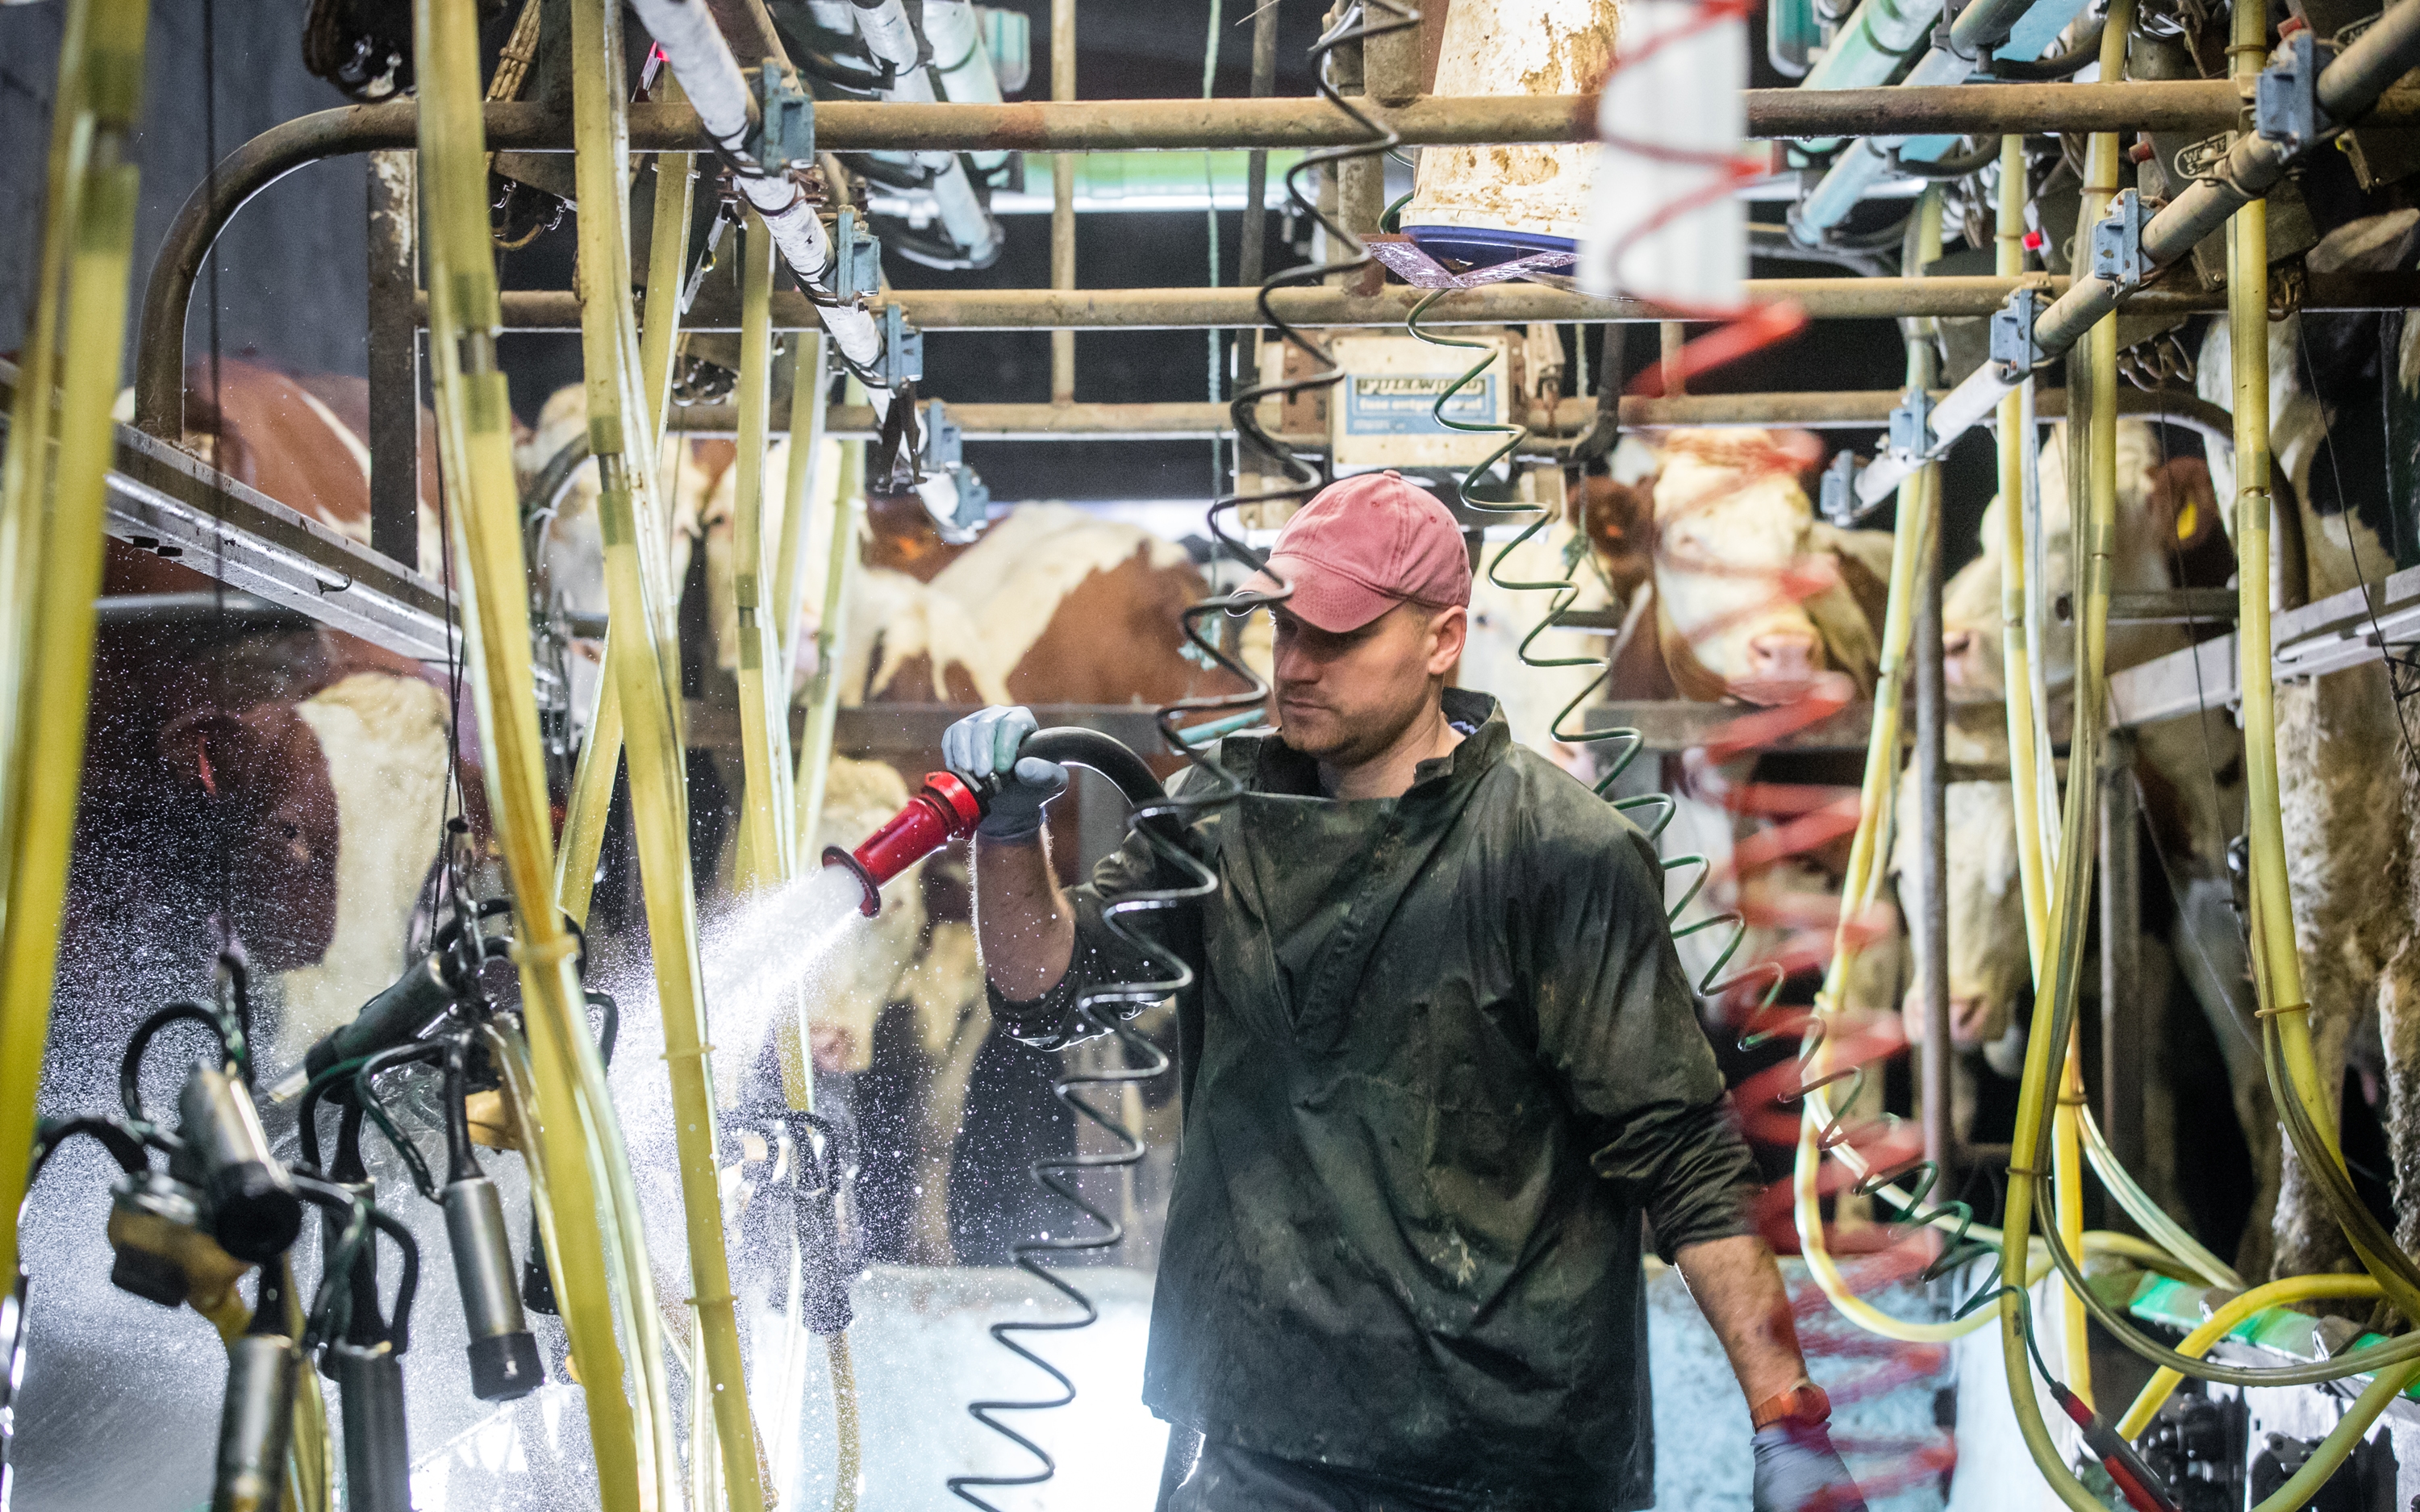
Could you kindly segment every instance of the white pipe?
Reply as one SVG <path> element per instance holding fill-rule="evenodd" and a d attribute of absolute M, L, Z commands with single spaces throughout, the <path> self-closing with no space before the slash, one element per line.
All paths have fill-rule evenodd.
<path fill-rule="evenodd" d="M 736 160 L 752 167 L 746 152 L 753 100 L 747 80 L 704 0 L 634 0 L 643 23 L 661 49 L 706 132 Z M 825 230 L 812 205 L 787 177 L 744 171 L 736 177 L 738 189 L 764 219 L 777 247 L 798 278 L 829 300 L 832 253 Z M 818 316 L 842 354 L 860 370 L 878 364 L 882 351 L 881 331 L 871 315 L 856 306 L 817 303 Z M 868 386 L 869 398 L 879 416 L 887 412 L 891 391 Z"/>
<path fill-rule="evenodd" d="M 967 0 L 925 0 L 923 16 L 923 30 L 934 55 L 934 69 L 943 95 L 954 103 L 1001 103 L 1004 98 L 974 7 Z M 987 175 L 1006 162 L 1007 151 L 973 153 L 971 157 L 976 172 Z"/>

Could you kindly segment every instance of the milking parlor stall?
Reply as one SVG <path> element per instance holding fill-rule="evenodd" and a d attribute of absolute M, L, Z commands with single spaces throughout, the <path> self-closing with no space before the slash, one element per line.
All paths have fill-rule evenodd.
<path fill-rule="evenodd" d="M 839 1511 L 1215 1506 L 1220 1427 L 1152 1410 L 1222 1346 L 1152 1323 L 1202 1242 L 1187 1182 L 1277 1182 L 1195 1116 L 1231 1027 L 1162 931 L 1233 879 L 1172 839 L 1245 822 L 1233 751 L 1283 749 L 1289 582 L 1257 575 L 1286 522 L 1337 479 L 1394 471 L 1459 529 L 1474 581 L 1442 708 L 1497 712 L 1551 803 L 1512 821 L 1562 852 L 1642 845 L 1644 894 L 1581 932 L 1645 928 L 1754 1165 L 1739 1222 L 1778 1255 L 1789 1319 L 1866 1506 L 2214 1512 L 2420 1508 L 2420 0 L 18 0 L 0 14 L 0 1501 L 29 1512 Z M 1770 1428 L 1652 1223 L 1616 1251 L 1643 1271 L 1635 1482 L 1550 1503 L 1512 1470 L 1450 1503 L 1373 1492 L 1354 1505 L 1849 1509 L 1844 1484 L 1788 1501 L 1758 1476 Z M 1125 847 L 1085 908 L 1142 947 L 1039 1034 L 987 982 L 978 890 L 1023 755 L 1074 775 L 1043 821 L 1048 866 L 1071 887 Z M 1552 1254 L 1342 1182 L 1318 1212 L 1422 1275 L 1394 1317 L 1466 1339 Z M 1414 1169 L 1501 1135 L 1515 1113 L 1458 1092 L 1365 1137 Z M 954 767 L 943 732 L 994 704 L 1032 710 L 1015 771 Z M 1485 1423 L 1444 1412 L 1419 1431 L 1434 1464 L 1497 1463 Z M 1537 1384 L 1477 1344 L 1436 1367 L 1499 1397 Z M 1528 1009 L 1498 1013 L 1492 1054 L 1547 1059 Z M 1303 853 L 1343 896 L 1365 860 Z M 1348 1436 L 1315 1458 L 1383 1475 Z"/>

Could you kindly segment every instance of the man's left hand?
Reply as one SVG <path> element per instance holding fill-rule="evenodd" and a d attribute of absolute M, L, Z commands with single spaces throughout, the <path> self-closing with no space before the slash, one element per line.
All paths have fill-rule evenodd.
<path fill-rule="evenodd" d="M 1754 1464 L 1753 1512 L 1867 1512 L 1862 1495 L 1832 1443 L 1824 1423 L 1774 1422 L 1753 1435 Z"/>

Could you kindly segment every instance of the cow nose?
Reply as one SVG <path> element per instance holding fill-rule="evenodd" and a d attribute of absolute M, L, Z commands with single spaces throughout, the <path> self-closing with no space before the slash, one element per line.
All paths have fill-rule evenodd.
<path fill-rule="evenodd" d="M 1948 1005 L 1952 1044 L 1962 1048 L 1973 1048 L 1979 1041 L 1991 1015 L 1991 1001 L 1983 995 L 1953 995 Z"/>
<path fill-rule="evenodd" d="M 1749 676 L 1756 680 L 1802 681 L 1813 675 L 1816 643 L 1812 634 L 1798 630 L 1768 630 L 1752 637 L 1746 644 Z"/>

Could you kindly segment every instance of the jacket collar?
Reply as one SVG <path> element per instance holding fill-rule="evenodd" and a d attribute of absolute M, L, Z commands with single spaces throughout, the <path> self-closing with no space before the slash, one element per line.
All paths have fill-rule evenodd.
<path fill-rule="evenodd" d="M 1496 697 L 1477 690 L 1449 687 L 1442 691 L 1442 708 L 1448 719 L 1467 733 L 1450 752 L 1419 764 L 1407 798 L 1435 787 L 1446 792 L 1468 784 L 1500 761 L 1511 744 L 1510 731 Z M 1220 764 L 1250 792 L 1285 796 L 1321 797 L 1315 761 L 1289 748 L 1275 732 L 1231 735 L 1221 743 Z"/>

